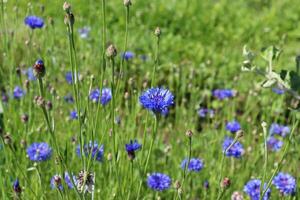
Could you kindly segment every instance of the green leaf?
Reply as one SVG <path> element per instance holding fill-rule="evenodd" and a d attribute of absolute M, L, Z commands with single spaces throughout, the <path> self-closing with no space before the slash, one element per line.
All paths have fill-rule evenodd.
<path fill-rule="evenodd" d="M 269 46 L 271 47 L 263 48 L 262 51 L 262 57 L 267 61 L 273 60 L 277 60 L 282 52 L 279 48 L 277 48 L 274 46 Z"/>

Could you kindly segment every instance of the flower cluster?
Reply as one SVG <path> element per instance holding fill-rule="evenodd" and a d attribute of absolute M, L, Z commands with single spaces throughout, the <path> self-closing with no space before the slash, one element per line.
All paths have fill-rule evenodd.
<path fill-rule="evenodd" d="M 100 92 L 100 89 L 96 89 L 91 91 L 89 95 L 90 100 L 91 100 L 96 103 L 99 103 L 100 100 L 100 102 L 103 106 L 110 102 L 110 101 L 112 98 L 112 94 L 111 89 L 107 88 L 103 88 L 101 92 Z M 101 97 L 100 98 L 100 93 L 101 93 Z"/>

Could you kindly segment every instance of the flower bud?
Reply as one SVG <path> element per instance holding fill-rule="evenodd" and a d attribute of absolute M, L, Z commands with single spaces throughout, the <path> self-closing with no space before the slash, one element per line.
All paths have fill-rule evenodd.
<path fill-rule="evenodd" d="M 112 58 L 116 56 L 117 54 L 117 50 L 113 44 L 109 45 L 109 46 L 106 51 L 106 55 L 108 58 Z"/>
<path fill-rule="evenodd" d="M 158 37 L 160 37 L 161 33 L 161 31 L 160 27 L 156 27 L 155 32 L 154 30 L 154 34 Z"/>
<path fill-rule="evenodd" d="M 132 5 L 131 0 L 124 0 L 124 6 L 126 6 L 127 7 Z"/>
<path fill-rule="evenodd" d="M 242 194 L 239 192 L 236 191 L 232 194 L 231 199 L 232 200 L 243 200 L 244 199 Z"/>
<path fill-rule="evenodd" d="M 51 111 L 53 106 L 51 101 L 47 101 L 46 105 L 46 109 L 50 111 Z"/>
<path fill-rule="evenodd" d="M 63 9 L 66 13 L 70 13 L 71 11 L 71 7 L 70 3 L 66 2 L 65 1 L 63 5 Z"/>
<path fill-rule="evenodd" d="M 174 184 L 174 188 L 177 190 L 181 188 L 181 184 L 180 181 L 176 180 Z"/>
<path fill-rule="evenodd" d="M 191 137 L 193 136 L 193 132 L 190 130 L 189 130 L 186 132 L 186 136 Z"/>
<path fill-rule="evenodd" d="M 34 76 L 39 79 L 39 78 L 43 78 L 45 74 L 46 70 L 44 64 L 44 62 L 40 59 L 36 61 L 33 67 L 34 72 Z"/>
<path fill-rule="evenodd" d="M 23 123 L 27 123 L 29 119 L 29 118 L 28 114 L 24 114 L 21 116 L 21 120 Z"/>
<path fill-rule="evenodd" d="M 11 144 L 12 140 L 11 136 L 8 132 L 5 136 L 4 134 L 3 140 L 4 138 L 4 143 L 7 144 Z"/>
<path fill-rule="evenodd" d="M 230 187 L 231 183 L 230 179 L 227 177 L 225 177 L 221 183 L 221 187 L 224 189 L 226 189 Z"/>
<path fill-rule="evenodd" d="M 73 14 L 71 13 L 67 14 L 66 14 L 64 18 L 64 23 L 67 25 L 71 24 L 69 25 L 73 26 L 75 22 L 75 18 Z"/>

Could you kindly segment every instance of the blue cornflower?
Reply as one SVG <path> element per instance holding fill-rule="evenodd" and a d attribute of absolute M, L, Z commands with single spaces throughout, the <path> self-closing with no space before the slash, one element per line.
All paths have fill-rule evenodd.
<path fill-rule="evenodd" d="M 130 51 L 127 51 L 124 53 L 120 55 L 124 57 L 122 58 L 127 61 L 133 59 L 134 55 L 134 53 Z"/>
<path fill-rule="evenodd" d="M 164 174 L 160 173 L 153 173 L 147 177 L 147 183 L 148 187 L 156 191 L 161 191 L 165 190 L 169 188 L 171 184 L 171 180 L 170 177 Z"/>
<path fill-rule="evenodd" d="M 234 145 L 232 145 L 230 149 L 226 152 L 226 156 L 231 157 L 239 158 L 243 155 L 244 151 L 243 146 L 240 142 L 236 141 Z M 230 137 L 226 137 L 224 141 L 222 147 L 223 145 L 223 152 L 231 145 L 234 140 L 234 139 Z"/>
<path fill-rule="evenodd" d="M 269 149 L 276 152 L 280 150 L 282 148 L 283 144 L 283 142 L 282 141 L 275 138 L 276 137 L 270 136 L 272 137 L 269 137 L 267 141 L 267 145 L 268 149 Z"/>
<path fill-rule="evenodd" d="M 159 88 L 151 88 L 144 92 L 139 98 L 140 102 L 142 105 L 142 106 L 156 114 L 160 113 L 164 115 L 168 114 L 168 107 L 172 106 L 174 103 L 174 97 L 172 93 L 167 89 Z"/>
<path fill-rule="evenodd" d="M 81 38 L 85 39 L 89 37 L 89 35 L 91 28 L 90 27 L 86 27 L 85 25 L 85 27 L 78 29 L 78 32 Z"/>
<path fill-rule="evenodd" d="M 70 103 L 74 103 L 74 99 L 72 95 L 72 94 L 69 93 L 65 96 L 64 97 L 65 102 Z"/>
<path fill-rule="evenodd" d="M 70 112 L 70 119 L 71 119 L 73 120 L 78 119 L 78 115 L 76 110 L 74 110 Z"/>
<path fill-rule="evenodd" d="M 63 190 L 62 179 L 60 175 L 55 175 L 51 178 L 50 183 L 50 185 L 51 189 L 55 189 L 58 188 L 59 190 Z"/>
<path fill-rule="evenodd" d="M 270 129 L 269 131 L 271 136 L 275 134 L 279 135 L 283 137 L 284 137 L 290 133 L 290 128 L 287 126 L 281 125 L 276 123 L 272 123 L 274 124 L 271 124 Z"/>
<path fill-rule="evenodd" d="M 189 163 L 188 166 L 188 171 L 192 171 L 197 172 L 201 171 L 204 166 L 204 164 L 202 160 L 197 158 L 191 158 Z M 188 159 L 184 159 L 181 164 L 181 168 L 184 169 L 185 169 L 186 165 L 188 161 Z"/>
<path fill-rule="evenodd" d="M 251 200 L 260 200 L 260 189 L 261 181 L 258 179 L 253 179 L 248 182 L 247 183 L 244 187 L 244 192 L 247 193 Z M 263 200 L 268 200 L 270 197 L 271 191 L 272 190 L 268 189 L 263 198 Z M 264 184 L 264 189 L 266 186 L 266 184 Z"/>
<path fill-rule="evenodd" d="M 16 179 L 13 184 L 13 189 L 15 193 L 19 194 L 23 191 L 22 190 L 20 186 L 19 181 L 20 180 Z"/>
<path fill-rule="evenodd" d="M 65 181 L 69 189 L 73 189 L 74 187 L 70 176 L 68 172 L 65 172 Z M 73 180 L 75 185 L 76 185 L 76 178 L 77 177 L 73 176 Z"/>
<path fill-rule="evenodd" d="M 32 29 L 38 28 L 42 28 L 44 24 L 44 22 L 42 18 L 35 16 L 27 16 L 24 20 L 25 25 L 29 26 Z"/>
<path fill-rule="evenodd" d="M 210 118 L 213 118 L 214 114 L 214 110 L 206 108 L 200 108 L 198 111 L 198 113 L 199 117 L 204 118 L 207 116 Z"/>
<path fill-rule="evenodd" d="M 125 148 L 128 154 L 128 156 L 132 161 L 135 157 L 135 151 L 139 150 L 140 148 L 141 150 L 142 145 L 137 142 L 137 140 L 130 140 L 130 143 L 126 144 L 125 143 Z"/>
<path fill-rule="evenodd" d="M 34 74 L 33 68 L 31 67 L 29 67 L 26 71 L 26 73 L 28 80 L 33 81 L 37 80 L 37 79 Z"/>
<path fill-rule="evenodd" d="M 66 72 L 65 76 L 65 80 L 66 80 L 68 84 L 73 84 L 73 80 L 72 73 L 73 72 L 70 71 Z M 79 77 L 79 72 L 77 75 L 77 81 Z M 74 73 L 74 77 L 75 79 L 75 75 Z"/>
<path fill-rule="evenodd" d="M 285 93 L 285 90 L 278 88 L 272 88 L 272 91 L 277 94 L 281 95 Z"/>
<path fill-rule="evenodd" d="M 103 88 L 102 91 L 101 97 L 100 101 L 102 105 L 106 105 L 112 98 L 112 94 L 111 89 L 107 88 Z M 92 99 L 92 101 L 97 103 L 99 102 L 100 94 L 100 89 L 96 89 L 91 91 L 89 97 L 91 101 Z"/>
<path fill-rule="evenodd" d="M 287 173 L 285 173 L 279 172 L 277 176 L 275 176 L 272 183 L 280 192 L 281 193 L 286 196 L 291 195 L 295 195 L 296 191 L 296 181 L 294 177 Z"/>
<path fill-rule="evenodd" d="M 235 92 L 233 90 L 229 89 L 215 89 L 217 90 L 213 90 L 212 93 L 213 96 L 221 100 L 233 97 L 235 96 Z"/>
<path fill-rule="evenodd" d="M 52 150 L 50 146 L 46 143 L 44 142 L 40 142 L 42 143 L 34 143 L 30 145 L 27 149 L 27 154 L 30 160 L 38 162 L 42 161 L 46 161 L 46 160 L 50 159 L 50 158 L 52 154 Z"/>
<path fill-rule="evenodd" d="M 90 153 L 92 158 L 97 160 L 98 161 L 102 161 L 103 156 L 104 152 L 104 146 L 102 145 L 98 145 L 97 142 L 94 141 L 94 143 L 91 141 L 90 140 L 89 144 L 85 144 L 83 150 L 85 156 L 89 156 Z M 81 152 L 80 145 L 78 145 L 76 149 L 76 152 L 78 156 L 81 156 Z"/>
<path fill-rule="evenodd" d="M 226 130 L 231 131 L 229 132 L 234 133 L 242 129 L 241 128 L 241 127 L 238 121 L 234 120 L 230 122 L 227 122 L 226 126 Z"/>
<path fill-rule="evenodd" d="M 22 87 L 16 86 L 13 91 L 13 94 L 14 98 L 19 100 L 20 99 L 25 95 L 25 91 L 21 88 Z"/>

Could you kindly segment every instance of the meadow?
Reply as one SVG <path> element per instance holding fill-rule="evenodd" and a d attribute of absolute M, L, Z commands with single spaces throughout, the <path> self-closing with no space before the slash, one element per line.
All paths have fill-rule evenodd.
<path fill-rule="evenodd" d="M 300 56 L 299 52 L 300 28 L 300 3 L 296 0 L 214 0 L 210 1 L 198 0 L 143 0 L 108 1 L 104 0 L 71 0 L 67 2 L 55 0 L 0 0 L 1 7 L 0 40 L 0 95 L 0 199 L 64 199 L 96 199 L 215 200 L 295 200 L 299 198 L 299 173 L 300 167 L 299 144 Z"/>

